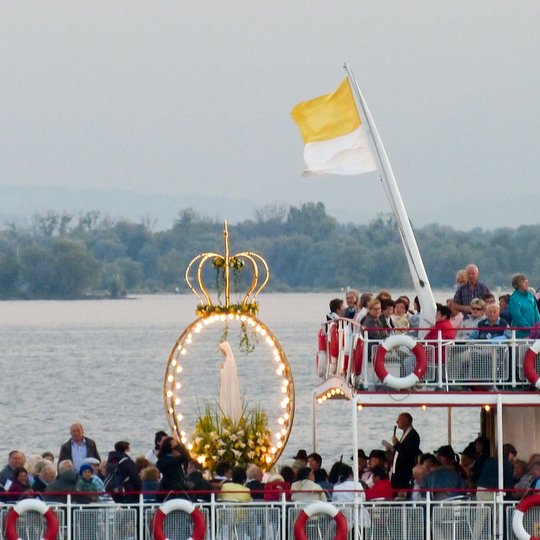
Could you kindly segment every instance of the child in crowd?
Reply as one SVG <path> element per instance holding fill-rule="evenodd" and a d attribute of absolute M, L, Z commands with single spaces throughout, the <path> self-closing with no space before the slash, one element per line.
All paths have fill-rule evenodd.
<path fill-rule="evenodd" d="M 92 466 L 89 464 L 84 464 L 80 466 L 79 473 L 80 477 L 78 480 L 76 486 L 76 491 L 83 492 L 88 495 L 84 497 L 84 502 L 88 503 L 93 502 L 98 502 L 98 497 L 97 490 L 94 483 L 92 482 L 93 470 Z M 82 498 L 80 498 L 82 503 Z"/>

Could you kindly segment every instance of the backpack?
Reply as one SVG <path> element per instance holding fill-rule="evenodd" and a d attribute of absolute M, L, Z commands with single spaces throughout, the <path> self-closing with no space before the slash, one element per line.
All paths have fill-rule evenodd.
<path fill-rule="evenodd" d="M 128 459 L 127 457 L 123 457 L 118 463 L 110 463 L 108 467 L 108 473 L 104 480 L 104 487 L 106 492 L 113 495 L 123 495 L 124 491 L 124 485 L 128 478 L 127 476 L 125 479 L 120 468 L 120 464 Z"/>

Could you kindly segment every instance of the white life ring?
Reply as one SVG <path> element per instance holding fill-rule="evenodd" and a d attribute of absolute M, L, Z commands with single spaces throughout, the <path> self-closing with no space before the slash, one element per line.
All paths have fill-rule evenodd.
<path fill-rule="evenodd" d="M 540 339 L 537 339 L 527 350 L 524 359 L 523 363 L 523 367 L 524 373 L 527 379 L 535 388 L 540 389 L 540 375 L 536 372 L 535 365 L 535 361 L 537 356 L 540 352 Z"/>
<path fill-rule="evenodd" d="M 427 368 L 427 362 L 426 353 L 424 347 L 408 335 L 398 334 L 387 338 L 379 345 L 374 362 L 374 370 L 379 379 L 385 384 L 390 387 L 398 390 L 410 388 L 417 384 L 424 374 Z M 384 364 L 386 353 L 390 350 L 402 346 L 410 348 L 416 359 L 416 366 L 412 373 L 404 377 L 396 377 L 388 373 Z"/>
<path fill-rule="evenodd" d="M 523 520 L 525 512 L 531 507 L 540 505 L 540 495 L 533 495 L 523 499 L 516 507 L 512 521 L 512 528 L 515 535 L 519 540 L 540 540 L 540 537 L 532 537 L 525 529 L 523 525 Z"/>
<path fill-rule="evenodd" d="M 167 540 L 163 529 L 163 525 L 165 518 L 170 512 L 179 510 L 184 512 L 191 516 L 193 523 L 193 533 L 189 540 L 204 540 L 206 528 L 204 517 L 201 511 L 193 505 L 190 501 L 183 499 L 171 499 L 160 506 L 154 513 L 152 524 L 152 535 L 155 540 Z"/>
<path fill-rule="evenodd" d="M 21 514 L 30 511 L 34 511 L 40 513 L 46 519 L 46 528 L 44 532 L 42 540 L 56 540 L 59 528 L 58 519 L 52 508 L 48 507 L 44 501 L 37 499 L 26 499 L 19 502 L 13 507 L 8 512 L 5 523 L 5 536 L 6 540 L 20 540 L 16 527 L 17 522 Z"/>
<path fill-rule="evenodd" d="M 306 524 L 309 518 L 310 517 L 317 514 L 324 514 L 328 515 L 334 519 L 336 523 L 336 533 L 333 540 L 347 540 L 348 528 L 346 518 L 335 506 L 327 502 L 316 502 L 302 509 L 295 521 L 294 528 L 294 540 L 307 540 L 305 529 Z"/>

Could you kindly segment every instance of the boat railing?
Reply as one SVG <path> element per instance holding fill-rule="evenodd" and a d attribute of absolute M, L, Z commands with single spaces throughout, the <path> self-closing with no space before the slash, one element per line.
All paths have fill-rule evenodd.
<path fill-rule="evenodd" d="M 347 538 L 365 540 L 393 539 L 414 540 L 438 540 L 444 538 L 455 540 L 472 539 L 516 538 L 512 530 L 512 519 L 517 501 L 505 501 L 503 492 L 492 491 L 480 501 L 463 494 L 436 501 L 436 495 L 429 492 L 422 494 L 423 499 L 404 501 L 362 501 L 363 494 L 359 493 L 356 501 L 333 503 L 346 518 L 348 529 Z M 243 539 L 248 540 L 284 540 L 294 538 L 293 528 L 296 519 L 308 502 L 289 502 L 283 497 L 280 501 L 272 502 L 259 501 L 247 503 L 219 502 L 213 493 L 210 503 L 193 503 L 202 513 L 206 526 L 205 540 Z M 159 503 L 145 503 L 141 494 L 139 504 L 75 504 L 68 496 L 67 503 L 51 506 L 59 517 L 59 540 L 153 540 L 152 522 Z M 168 513 L 163 524 L 164 537 L 172 539 L 191 538 L 193 531 L 192 516 L 178 509 Z M 22 540 L 42 539 L 46 522 L 38 512 L 27 512 L 18 518 L 17 531 Z M 318 514 L 308 519 L 305 529 L 307 539 L 335 539 L 335 522 L 330 516 Z M 532 507 L 524 514 L 523 527 L 534 537 L 540 536 L 540 507 Z M 0 506 L 0 522 L 4 524 L 10 505 Z M 0 539 L 5 539 L 5 524 L 0 531 Z"/>
<path fill-rule="evenodd" d="M 416 389 L 457 391 L 462 390 L 529 390 L 532 384 L 527 378 L 523 368 L 525 355 L 535 340 L 517 337 L 517 332 L 523 328 L 509 328 L 508 335 L 491 339 L 445 339 L 440 331 L 436 340 L 413 339 L 424 346 L 427 360 L 427 368 Z M 338 376 L 358 390 L 378 390 L 384 387 L 374 371 L 374 359 L 383 340 L 370 338 L 371 331 L 380 329 L 362 328 L 360 324 L 350 319 L 339 319 L 323 323 L 322 329 L 327 342 L 319 338 L 319 347 L 317 373 L 323 381 Z M 417 359 L 408 347 L 402 346 L 388 351 L 385 356 L 385 369 L 395 377 L 404 377 L 413 371 Z M 388 331 L 388 335 L 401 333 L 411 335 L 411 329 L 393 329 Z M 535 370 L 540 374 L 540 355 L 536 355 Z"/>

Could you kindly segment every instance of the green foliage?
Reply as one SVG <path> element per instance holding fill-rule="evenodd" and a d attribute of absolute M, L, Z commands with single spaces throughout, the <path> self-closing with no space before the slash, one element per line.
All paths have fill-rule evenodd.
<path fill-rule="evenodd" d="M 181 210 L 171 230 L 152 232 L 149 222 L 133 223 L 113 220 L 96 212 L 88 212 L 78 217 L 52 212 L 34 217 L 26 227 L 11 225 L 0 232 L 0 298 L 64 298 L 95 294 L 121 296 L 127 292 L 186 291 L 184 272 L 190 260 L 199 253 L 210 251 L 223 252 L 223 222 L 199 217 L 193 209 Z M 367 290 L 379 287 L 410 288 L 412 283 L 398 231 L 392 215 L 381 214 L 365 225 L 340 224 L 327 214 L 323 203 L 305 203 L 300 207 L 267 206 L 255 211 L 253 219 L 229 226 L 232 253 L 245 250 L 258 252 L 267 260 L 271 273 L 268 290 L 326 290 L 349 286 Z M 416 231 L 419 246 L 432 287 L 452 287 L 457 270 L 474 261 L 480 267 L 482 280 L 493 288 L 499 286 L 509 291 L 511 274 L 518 271 L 528 274 L 531 285 L 540 285 L 540 226 L 524 226 L 514 229 L 458 231 L 446 226 L 428 225 Z"/>

